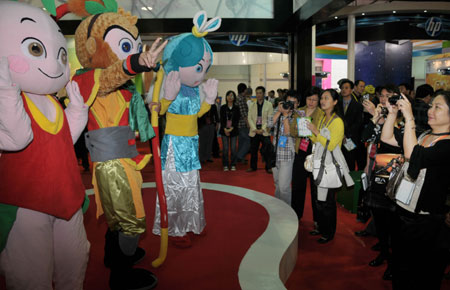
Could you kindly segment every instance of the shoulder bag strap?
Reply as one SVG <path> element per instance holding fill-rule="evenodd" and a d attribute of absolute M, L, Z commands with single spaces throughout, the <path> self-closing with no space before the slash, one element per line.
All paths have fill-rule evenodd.
<path fill-rule="evenodd" d="M 328 140 L 327 139 L 326 145 L 322 154 L 321 161 L 321 163 L 318 175 L 315 181 L 315 184 L 318 186 L 320 183 L 322 179 L 325 167 L 325 160 L 328 147 L 330 141 Z"/>
<path fill-rule="evenodd" d="M 332 158 L 332 160 L 336 168 L 337 173 L 340 180 L 342 184 L 344 184 L 344 180 L 343 175 L 341 169 L 341 167 L 337 161 L 334 156 L 333 151 L 330 151 Z"/>
<path fill-rule="evenodd" d="M 281 115 L 280 115 L 277 121 L 277 130 L 275 144 L 274 150 L 275 154 L 277 152 L 278 142 L 279 134 L 281 119 Z"/>

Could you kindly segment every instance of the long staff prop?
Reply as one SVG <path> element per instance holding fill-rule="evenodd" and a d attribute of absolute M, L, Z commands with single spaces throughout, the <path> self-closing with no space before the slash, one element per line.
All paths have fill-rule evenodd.
<path fill-rule="evenodd" d="M 156 136 L 151 140 L 153 152 L 155 169 L 155 175 L 157 192 L 159 201 L 161 218 L 160 222 L 161 234 L 161 240 L 159 256 L 152 263 L 153 268 L 159 267 L 165 260 L 167 255 L 168 241 L 168 219 L 166 198 L 163 185 L 162 178 L 161 156 L 160 151 L 159 127 L 158 120 L 159 113 L 155 111 L 155 105 L 151 109 L 151 123 Z M 156 103 L 159 102 L 159 96 L 163 78 L 164 76 L 162 65 L 160 67 L 156 75 L 156 79 L 153 92 L 152 101 Z"/>

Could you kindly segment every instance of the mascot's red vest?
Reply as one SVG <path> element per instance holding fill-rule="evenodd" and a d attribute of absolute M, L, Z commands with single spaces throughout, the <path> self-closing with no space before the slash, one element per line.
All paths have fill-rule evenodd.
<path fill-rule="evenodd" d="M 24 96 L 22 96 L 25 109 L 31 120 L 31 125 L 34 137 L 32 142 L 23 150 L 16 152 L 3 152 L 0 158 L 0 203 L 9 204 L 41 212 L 68 220 L 80 209 L 84 200 L 85 190 L 78 167 L 68 123 L 64 112 L 58 103 L 57 110 L 62 110 L 63 120 L 62 128 L 54 135 L 43 130 L 32 116 Z"/>

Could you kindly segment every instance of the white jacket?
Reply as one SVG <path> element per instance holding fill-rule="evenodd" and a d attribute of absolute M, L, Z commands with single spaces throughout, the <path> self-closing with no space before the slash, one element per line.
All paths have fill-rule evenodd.
<path fill-rule="evenodd" d="M 348 187 L 354 185 L 354 182 L 352 178 L 349 173 L 350 171 L 347 164 L 344 156 L 341 150 L 340 146 L 336 146 L 333 151 L 333 154 L 337 162 L 342 169 L 343 176 L 345 180 L 345 182 Z M 323 152 L 325 149 L 320 142 L 316 142 L 314 152 L 314 160 L 321 160 Z M 328 188 L 318 187 L 317 186 L 318 198 L 319 201 L 325 201 L 328 193 Z M 330 133 L 327 127 L 321 129 L 320 134 L 324 137 L 329 140 L 330 138 Z M 327 150 L 327 153 L 325 159 L 325 164 L 332 164 L 332 157 L 330 151 Z"/>

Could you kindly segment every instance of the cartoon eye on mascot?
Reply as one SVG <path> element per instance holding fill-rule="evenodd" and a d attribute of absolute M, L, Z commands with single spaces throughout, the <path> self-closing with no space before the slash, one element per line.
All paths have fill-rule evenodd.
<path fill-rule="evenodd" d="M 148 52 L 142 52 L 142 42 L 136 25 L 137 17 L 123 11 L 113 0 L 93 1 L 74 0 L 67 3 L 68 10 L 86 18 L 82 20 L 75 33 L 75 47 L 77 57 L 83 68 L 78 71 L 73 78 L 79 85 L 85 104 L 89 107 L 88 132 L 85 139 L 93 164 L 93 182 L 98 216 L 104 213 L 109 227 L 105 236 L 105 249 L 104 264 L 111 269 L 109 282 L 112 289 L 148 289 L 156 286 L 157 281 L 155 276 L 147 270 L 133 268 L 133 265 L 142 259 L 146 252 L 138 246 L 140 235 L 145 232 L 146 226 L 145 215 L 141 192 L 143 179 L 140 170 L 150 161 L 150 154 L 142 155 L 137 152 L 135 140 L 135 131 L 139 131 L 141 141 L 147 141 L 155 135 L 149 120 L 144 101 L 131 80 L 139 73 L 149 71 L 157 66 L 157 58 L 167 43 L 160 44 L 161 39 L 156 40 Z"/>
<path fill-rule="evenodd" d="M 75 82 L 69 82 L 70 74 L 67 52 L 66 41 L 59 27 L 51 17 L 41 9 L 17 2 L 1 1 L 0 6 L 0 120 L 0 232 L 1 243 L 0 268 L 5 277 L 7 289 L 52 289 L 52 282 L 56 289 L 82 289 L 89 255 L 90 244 L 87 240 L 83 222 L 82 204 L 85 198 L 85 192 L 74 151 L 73 143 L 77 140 L 86 124 L 88 107 L 85 105 Z M 71 102 L 64 111 L 53 95 L 65 87 Z"/>
<path fill-rule="evenodd" d="M 220 26 L 221 19 L 216 17 L 208 21 L 206 13 L 202 11 L 195 15 L 192 33 L 185 33 L 171 38 L 164 51 L 162 60 L 164 72 L 167 76 L 164 80 L 160 114 L 166 114 L 166 126 L 161 148 L 162 176 L 167 202 L 169 240 L 178 247 L 191 247 L 191 241 L 187 233 L 202 234 L 206 225 L 202 192 L 200 184 L 199 170 L 201 166 L 199 160 L 199 143 L 197 125 L 197 119 L 207 112 L 215 101 L 217 94 L 218 81 L 214 79 L 203 81 L 213 61 L 213 53 L 210 46 L 204 37 L 208 32 L 217 30 Z M 159 204 L 157 201 L 153 230 L 153 234 L 161 234 L 160 221 L 161 217 Z"/>

